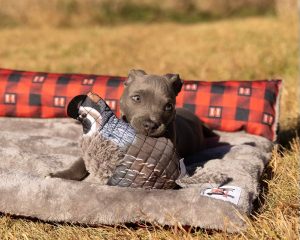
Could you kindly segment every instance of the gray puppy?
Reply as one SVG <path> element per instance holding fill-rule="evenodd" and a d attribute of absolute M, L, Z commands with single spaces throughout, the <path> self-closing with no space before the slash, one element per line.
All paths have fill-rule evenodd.
<path fill-rule="evenodd" d="M 176 97 L 181 90 L 183 83 L 178 74 L 167 74 L 163 76 L 149 75 L 141 70 L 131 70 L 127 79 L 124 83 L 124 90 L 120 100 L 121 115 L 124 120 L 130 123 L 137 133 L 153 137 L 166 137 L 172 140 L 180 157 L 185 157 L 198 151 L 202 148 L 204 139 L 203 134 L 203 124 L 194 114 L 187 110 L 183 109 L 175 109 Z M 87 174 L 84 159 L 80 158 L 68 169 L 52 173 L 48 176 L 77 180 L 84 178 Z"/>
<path fill-rule="evenodd" d="M 122 118 L 133 126 L 138 133 L 154 137 L 159 137 L 163 136 L 171 139 L 176 146 L 178 152 L 181 157 L 185 157 L 199 151 L 203 146 L 204 139 L 203 130 L 203 125 L 196 115 L 185 109 L 175 109 L 176 97 L 181 90 L 183 83 L 178 74 L 168 74 L 161 76 L 148 74 L 142 70 L 131 70 L 126 81 L 124 83 L 124 90 L 120 100 L 120 109 Z"/>

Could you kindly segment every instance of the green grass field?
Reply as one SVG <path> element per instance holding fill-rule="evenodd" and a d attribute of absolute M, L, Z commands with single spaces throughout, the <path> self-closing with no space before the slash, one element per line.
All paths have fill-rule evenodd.
<path fill-rule="evenodd" d="M 136 229 L 122 226 L 118 227 L 105 226 L 96 228 L 63 224 L 52 224 L 5 216 L 0 217 L 0 239 L 290 239 L 298 239 L 299 223 L 298 219 L 299 203 L 299 161 L 299 142 L 294 136 L 299 127 L 299 109 L 297 92 L 299 88 L 299 67 L 297 22 L 292 19 L 284 20 L 274 16 L 224 20 L 186 25 L 175 23 L 129 24 L 114 26 L 102 26 L 71 28 L 66 29 L 45 27 L 37 28 L 30 27 L 4 28 L 0 30 L 0 67 L 41 71 L 90 73 L 118 75 L 126 76 L 130 68 L 141 68 L 150 73 L 163 74 L 169 72 L 179 73 L 183 79 L 215 80 L 283 78 L 284 82 L 280 106 L 281 110 L 280 120 L 281 130 L 280 139 L 286 148 L 276 148 L 263 180 L 264 184 L 263 192 L 256 211 L 251 218 L 246 219 L 249 228 L 246 232 L 232 235 L 221 232 L 207 232 L 203 230 L 187 231 L 178 226 L 167 230 L 158 226 Z"/>

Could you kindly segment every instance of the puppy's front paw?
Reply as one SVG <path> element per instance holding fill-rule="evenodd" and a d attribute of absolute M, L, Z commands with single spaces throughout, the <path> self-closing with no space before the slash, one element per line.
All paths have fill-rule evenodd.
<path fill-rule="evenodd" d="M 44 175 L 44 178 L 48 179 L 51 178 L 63 178 L 64 176 L 62 173 L 62 171 L 60 171 L 55 173 L 51 172 Z"/>
<path fill-rule="evenodd" d="M 48 173 L 44 175 L 44 178 L 47 179 L 53 178 L 53 173 Z"/>

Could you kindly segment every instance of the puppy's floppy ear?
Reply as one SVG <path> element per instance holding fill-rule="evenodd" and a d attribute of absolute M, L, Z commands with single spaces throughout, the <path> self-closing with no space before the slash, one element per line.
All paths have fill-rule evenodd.
<path fill-rule="evenodd" d="M 137 70 L 133 69 L 129 71 L 128 78 L 125 80 L 124 85 L 125 87 L 129 85 L 132 81 L 136 79 L 137 76 L 141 76 L 146 75 L 146 72 L 142 70 Z"/>
<path fill-rule="evenodd" d="M 178 94 L 181 90 L 183 83 L 183 82 L 180 77 L 179 74 L 166 74 L 165 76 L 168 80 L 172 86 L 177 97 Z"/>

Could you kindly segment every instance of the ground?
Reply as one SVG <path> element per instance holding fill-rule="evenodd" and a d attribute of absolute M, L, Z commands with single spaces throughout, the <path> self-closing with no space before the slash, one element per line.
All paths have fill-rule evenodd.
<path fill-rule="evenodd" d="M 133 24 L 73 28 L 23 27 L 0 29 L 0 67 L 5 68 L 13 68 L 23 70 L 104 74 L 126 76 L 130 68 L 141 68 L 150 73 L 164 74 L 169 72 L 181 74 L 182 79 L 214 80 L 243 79 L 247 80 L 258 79 L 283 78 L 284 82 L 280 105 L 281 109 L 280 121 L 281 129 L 280 140 L 284 147 L 276 147 L 271 161 L 263 177 L 262 194 L 256 205 L 256 210 L 251 217 L 246 219 L 249 229 L 243 233 L 231 235 L 227 233 L 206 231 L 197 229 L 190 231 L 179 226 L 168 229 L 153 225 L 142 228 L 135 228 L 127 226 L 113 227 L 105 226 L 96 228 L 63 224 L 54 224 L 7 216 L 0 217 L 0 239 L 198 239 L 298 239 L 299 183 L 299 167 L 298 158 L 300 145 L 294 134 L 299 127 L 299 110 L 297 92 L 299 88 L 298 73 L 298 38 L 296 21 L 292 19 L 288 20 L 273 16 L 213 21 L 206 23 L 183 24 L 173 23 Z"/>

